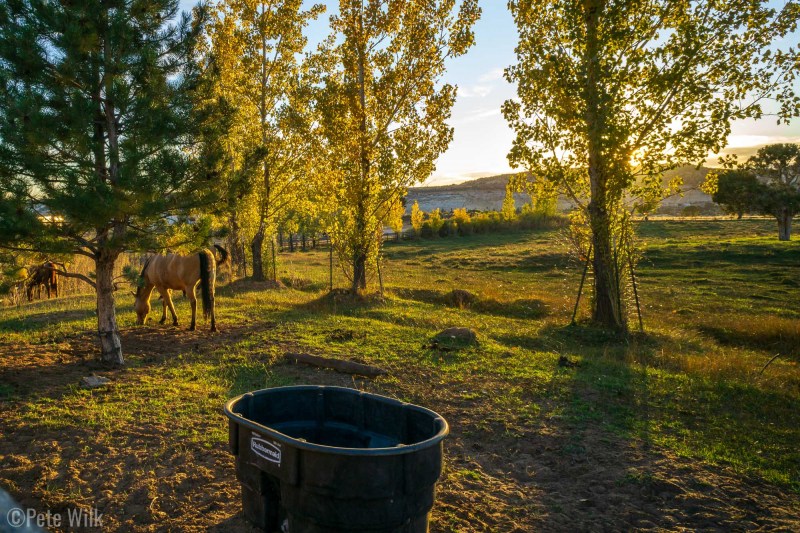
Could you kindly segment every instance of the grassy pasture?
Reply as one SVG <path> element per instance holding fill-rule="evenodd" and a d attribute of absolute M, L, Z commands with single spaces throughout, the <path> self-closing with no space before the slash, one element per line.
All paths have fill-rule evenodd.
<path fill-rule="evenodd" d="M 89 296 L 39 302 L 0 310 L 0 483 L 26 505 L 43 511 L 96 506 L 104 513 L 104 530 L 206 529 L 250 531 L 239 513 L 238 493 L 221 405 L 228 397 L 265 386 L 303 383 L 346 385 L 393 396 L 438 410 L 452 425 L 445 470 L 433 516 L 432 531 L 502 531 L 683 528 L 800 529 L 800 243 L 778 243 L 773 222 L 765 220 L 647 221 L 639 226 L 646 254 L 638 272 L 646 332 L 621 341 L 582 324 L 568 327 L 581 270 L 556 230 L 389 244 L 386 249 L 386 298 L 358 302 L 327 292 L 327 250 L 285 255 L 284 275 L 297 289 L 270 290 L 243 280 L 218 288 L 218 318 L 223 333 L 187 332 L 189 308 L 185 298 L 175 299 L 181 326 L 133 326 L 132 296 L 121 292 L 117 301 L 128 367 L 114 371 L 95 364 L 93 300 Z M 282 353 L 299 351 L 347 358 L 387 368 L 389 375 L 372 381 L 284 363 Z M 449 352 L 430 347 L 431 336 L 448 326 L 470 326 L 478 332 L 481 345 Z M 108 389 L 89 391 L 78 388 L 78 379 L 94 372 L 114 380 Z M 478 295 L 469 307 L 452 306 L 446 295 L 457 287 Z M 579 364 L 572 369 L 556 364 L 562 354 Z M 156 300 L 151 318 L 161 316 Z"/>

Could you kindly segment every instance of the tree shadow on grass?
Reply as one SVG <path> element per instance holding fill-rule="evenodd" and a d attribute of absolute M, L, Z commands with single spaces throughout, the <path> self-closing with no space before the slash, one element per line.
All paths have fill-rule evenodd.
<path fill-rule="evenodd" d="M 772 320 L 759 322 L 753 321 L 746 324 L 717 325 L 704 324 L 697 327 L 698 331 L 714 340 L 722 346 L 742 347 L 766 352 L 796 357 L 800 356 L 800 324 L 796 321 L 779 322 Z"/>
<path fill-rule="evenodd" d="M 52 309 L 50 310 L 27 314 L 14 318 L 10 318 L 0 321 L 0 331 L 23 332 L 39 332 L 52 328 L 54 324 L 59 324 L 83 320 L 94 317 L 94 312 L 89 310 L 62 310 Z"/>
<path fill-rule="evenodd" d="M 441 306 L 464 309 L 468 309 L 474 312 L 510 318 L 531 319 L 543 318 L 549 314 L 549 310 L 543 301 L 536 299 L 518 299 L 511 301 L 499 301 L 495 299 L 485 299 L 474 295 L 467 301 L 455 291 L 448 292 L 426 289 L 396 288 L 391 291 L 401 298 Z"/>
<path fill-rule="evenodd" d="M 778 525 L 788 519 L 797 524 L 791 509 L 799 504 L 789 487 L 771 484 L 752 471 L 761 470 L 790 473 L 790 486 L 800 487 L 800 457 L 793 451 L 793 437 L 785 431 L 799 423 L 798 400 L 787 393 L 768 392 L 750 384 L 720 380 L 692 379 L 680 373 L 666 373 L 649 369 L 647 362 L 657 356 L 662 340 L 658 338 L 637 338 L 632 346 L 590 327 L 546 328 L 542 333 L 560 344 L 576 364 L 556 371 L 562 384 L 557 393 L 558 416 L 544 414 L 543 428 L 531 438 L 539 468 L 533 468 L 533 481 L 541 491 L 546 512 L 543 529 L 599 529 L 735 527 L 741 521 Z M 724 466 L 716 466 L 702 462 L 707 451 Z M 760 455 L 759 448 L 768 447 L 778 456 Z"/>

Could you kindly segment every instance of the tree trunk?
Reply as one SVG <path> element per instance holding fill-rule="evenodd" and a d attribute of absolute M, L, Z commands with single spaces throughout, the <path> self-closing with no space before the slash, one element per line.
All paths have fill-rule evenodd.
<path fill-rule="evenodd" d="M 356 255 L 354 258 L 353 279 L 351 291 L 354 294 L 358 293 L 359 289 L 366 289 L 366 262 L 367 258 L 366 254 L 362 253 Z"/>
<path fill-rule="evenodd" d="M 263 243 L 265 235 L 265 225 L 262 223 L 251 242 L 252 262 L 252 279 L 255 281 L 265 281 L 265 278 L 263 266 Z"/>
<path fill-rule="evenodd" d="M 101 251 L 95 262 L 96 270 L 96 282 L 98 325 L 98 331 L 101 347 L 101 357 L 103 361 L 123 366 L 124 361 L 116 317 L 115 308 L 113 280 L 113 272 L 116 254 Z"/>
<path fill-rule="evenodd" d="M 241 237 L 238 219 L 234 211 L 229 217 L 230 229 L 230 233 L 228 237 L 228 246 L 231 253 L 231 262 L 233 266 L 233 270 L 238 278 L 246 275 L 245 268 L 244 246 L 241 242 Z"/>
<path fill-rule="evenodd" d="M 271 257 L 270 272 L 270 278 L 273 282 L 277 281 L 277 246 L 276 237 L 274 233 L 273 233 L 270 238 Z"/>
<path fill-rule="evenodd" d="M 585 86 L 588 164 L 591 198 L 588 208 L 588 212 L 594 253 L 593 262 L 594 284 L 592 319 L 599 326 L 610 329 L 626 330 L 626 320 L 622 311 L 616 263 L 611 244 L 611 220 L 609 214 L 609 174 L 604 147 L 604 137 L 607 110 L 603 104 L 606 100 L 602 92 L 602 68 L 600 64 L 600 56 L 601 48 L 598 33 L 599 19 L 602 9 L 601 2 L 589 0 L 585 3 L 586 43 L 585 61 L 586 69 L 586 88 Z"/>
<path fill-rule="evenodd" d="M 360 171 L 355 209 L 355 237 L 353 259 L 353 274 L 351 292 L 356 295 L 359 290 L 366 289 L 366 270 L 369 247 L 368 241 L 370 237 L 367 225 L 368 215 L 368 202 L 372 195 L 370 179 L 371 159 L 369 146 L 369 131 L 367 114 L 366 79 L 366 42 L 362 39 L 358 44 L 358 108 L 357 112 L 360 116 L 359 133 L 359 147 Z M 360 34 L 363 35 L 363 20 L 364 14 L 362 10 L 359 21 Z"/>
<path fill-rule="evenodd" d="M 626 330 L 626 321 L 619 304 L 621 300 L 617 271 L 617 266 L 611 244 L 608 215 L 605 210 L 594 204 L 590 204 L 589 210 L 592 233 L 593 260 L 592 265 L 594 273 L 592 319 L 598 325 L 611 329 Z"/>
<path fill-rule="evenodd" d="M 777 217 L 779 233 L 779 241 L 791 241 L 791 231 L 793 215 L 788 209 L 783 209 L 778 213 Z"/>

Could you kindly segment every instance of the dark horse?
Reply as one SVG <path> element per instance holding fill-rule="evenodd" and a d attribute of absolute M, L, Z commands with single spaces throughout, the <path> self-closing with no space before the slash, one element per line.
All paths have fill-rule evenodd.
<path fill-rule="evenodd" d="M 229 253 L 222 247 L 214 245 L 220 254 L 220 260 L 217 264 L 213 251 L 206 249 L 188 256 L 182 256 L 174 254 L 149 256 L 146 261 L 140 275 L 139 286 L 135 294 L 135 310 L 137 314 L 137 323 L 143 326 L 151 309 L 150 300 L 154 288 L 158 290 L 161 296 L 163 309 L 160 325 L 166 321 L 166 312 L 169 307 L 173 320 L 173 325 L 178 325 L 177 317 L 171 297 L 171 290 L 182 290 L 189 297 L 192 313 L 190 330 L 195 330 L 197 300 L 194 288 L 199 284 L 201 288 L 201 295 L 204 317 L 211 317 L 211 331 L 216 331 L 214 298 L 215 292 L 216 265 L 225 264 Z"/>
<path fill-rule="evenodd" d="M 33 298 L 33 293 L 34 289 L 38 289 L 39 298 L 41 296 L 41 286 L 44 285 L 48 299 L 51 297 L 51 289 L 54 293 L 54 297 L 58 297 L 58 278 L 55 264 L 50 261 L 46 262 L 33 268 L 27 284 L 27 296 L 29 303 Z"/>

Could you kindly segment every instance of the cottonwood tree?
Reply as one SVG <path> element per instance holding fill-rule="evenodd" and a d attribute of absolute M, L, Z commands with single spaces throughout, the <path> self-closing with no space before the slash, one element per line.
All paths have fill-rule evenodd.
<path fill-rule="evenodd" d="M 0 243 L 7 248 L 53 254 L 76 254 L 90 257 L 95 263 L 94 277 L 73 274 L 96 288 L 99 337 L 104 361 L 120 364 L 124 362 L 116 315 L 113 277 L 115 262 L 123 251 L 148 249 L 155 240 L 153 225 L 164 226 L 165 217 L 211 202 L 214 181 L 211 169 L 219 160 L 201 140 L 209 113 L 194 107 L 199 89 L 195 44 L 202 26 L 203 10 L 193 19 L 185 14 L 174 24 L 169 23 L 179 14 L 176 0 L 54 2 L 34 0 L 18 0 L 0 3 Z"/>
<path fill-rule="evenodd" d="M 714 202 L 720 205 L 725 212 L 734 215 L 740 220 L 745 213 L 757 212 L 757 200 L 760 190 L 760 185 L 754 173 L 743 170 L 729 170 L 720 174 L 709 173 L 701 189 L 711 195 Z"/>
<path fill-rule="evenodd" d="M 778 223 L 778 236 L 780 241 L 789 241 L 791 237 L 792 222 L 794 217 L 800 210 L 800 144 L 774 144 L 763 147 L 743 164 L 738 165 L 735 158 L 724 160 L 725 165 L 733 168 L 719 175 L 711 174 L 703 185 L 704 190 L 712 195 L 713 200 L 727 210 L 738 213 L 752 212 L 775 217 Z"/>
<path fill-rule="evenodd" d="M 744 166 L 755 174 L 761 181 L 764 186 L 763 192 L 757 204 L 759 209 L 762 213 L 772 215 L 777 219 L 779 232 L 779 240 L 788 242 L 791 238 L 792 220 L 796 213 L 800 212 L 800 144 L 772 144 L 759 149 L 755 156 L 751 157 Z"/>
<path fill-rule="evenodd" d="M 251 235 L 253 279 L 266 280 L 263 256 L 264 242 L 269 242 L 271 251 L 266 271 L 273 282 L 277 275 L 275 240 L 281 218 L 302 193 L 298 188 L 303 182 L 317 137 L 313 131 L 314 121 L 310 106 L 311 82 L 301 56 L 308 42 L 303 33 L 304 28 L 324 10 L 324 5 L 315 5 L 306 10 L 302 9 L 303 0 L 223 0 L 216 4 L 214 21 L 209 26 L 210 56 L 216 68 L 219 94 L 236 105 L 235 144 L 239 153 L 239 164 L 229 171 L 242 172 L 241 166 L 246 161 L 259 163 L 253 168 L 246 169 L 250 186 L 247 195 L 242 194 L 236 203 L 233 219 L 235 227 Z"/>
<path fill-rule="evenodd" d="M 604 0 L 512 0 L 508 3 L 519 31 L 518 63 L 506 69 L 506 78 L 518 86 L 518 99 L 504 103 L 503 113 L 517 134 L 508 158 L 512 164 L 530 171 L 538 179 L 550 180 L 579 207 L 578 218 L 585 223 L 593 252 L 593 321 L 605 327 L 625 330 L 627 325 L 621 268 L 628 263 L 632 238 L 626 203 L 634 196 L 653 197 L 662 193 L 662 173 L 683 163 L 701 164 L 711 151 L 719 151 L 725 145 L 732 120 L 763 116 L 762 100 L 770 95 L 779 99 L 779 120 L 786 120 L 800 111 L 800 102 L 793 91 L 798 56 L 794 50 L 777 51 L 772 43 L 794 31 L 800 10 L 792 1 L 776 12 L 763 1 L 744 0 L 688 2 L 683 0 L 628 2 Z"/>
<path fill-rule="evenodd" d="M 337 210 L 331 230 L 340 257 L 352 282 L 351 292 L 366 288 L 368 267 L 379 257 L 382 230 L 393 204 L 404 195 L 407 187 L 430 177 L 436 160 L 452 140 L 452 130 L 446 123 L 456 96 L 456 87 L 441 82 L 447 59 L 464 54 L 474 42 L 472 27 L 481 13 L 476 0 L 464 0 L 456 7 L 456 0 L 339 0 L 339 14 L 330 19 L 334 35 L 325 43 L 323 54 L 328 61 L 319 103 L 326 146 L 330 180 Z"/>

